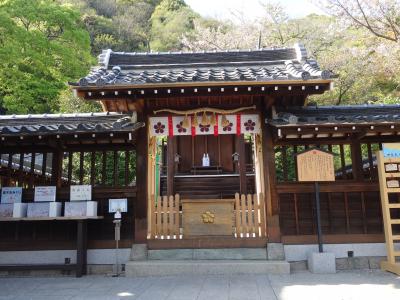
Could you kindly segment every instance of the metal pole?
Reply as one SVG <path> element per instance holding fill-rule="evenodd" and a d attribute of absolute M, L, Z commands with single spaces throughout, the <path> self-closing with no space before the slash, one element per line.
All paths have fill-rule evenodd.
<path fill-rule="evenodd" d="M 115 225 L 115 239 L 116 243 L 115 254 L 115 275 L 113 276 L 118 277 L 119 275 L 119 257 L 118 259 L 119 249 L 120 232 L 120 228 L 121 220 L 114 220 L 113 222 Z"/>
<path fill-rule="evenodd" d="M 314 183 L 315 189 L 315 197 L 316 211 L 316 215 L 317 231 L 318 241 L 319 253 L 323 253 L 322 234 L 321 224 L 320 207 L 320 200 L 319 183 L 317 182 Z"/>

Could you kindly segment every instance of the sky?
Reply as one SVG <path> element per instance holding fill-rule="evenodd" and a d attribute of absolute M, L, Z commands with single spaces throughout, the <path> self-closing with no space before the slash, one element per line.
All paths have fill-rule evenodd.
<path fill-rule="evenodd" d="M 191 6 L 193 10 L 206 17 L 212 17 L 220 19 L 230 19 L 235 21 L 231 11 L 243 11 L 248 18 L 253 19 L 262 16 L 263 11 L 261 7 L 260 2 L 264 3 L 267 0 L 185 0 L 186 3 Z M 284 7 L 291 18 L 303 17 L 312 13 L 323 14 L 323 11 L 309 0 L 283 0 L 279 1 L 274 1 L 279 3 Z"/>

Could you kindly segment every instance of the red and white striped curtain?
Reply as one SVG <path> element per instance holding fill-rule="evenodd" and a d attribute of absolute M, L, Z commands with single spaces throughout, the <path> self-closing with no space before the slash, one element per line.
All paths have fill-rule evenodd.
<path fill-rule="evenodd" d="M 260 131 L 260 125 L 259 116 L 256 114 L 236 114 L 234 115 L 225 115 L 228 122 L 224 122 L 225 126 L 222 125 L 222 115 L 216 115 L 216 125 L 202 125 L 202 115 L 195 116 L 189 117 L 189 123 L 191 125 L 187 128 L 183 126 L 185 116 L 182 116 L 150 117 L 150 136 L 168 136 L 191 135 L 193 136 L 198 135 L 208 135 L 231 134 L 259 133 Z M 197 118 L 197 126 L 191 126 L 195 123 L 194 120 L 195 117 Z M 207 115 L 209 119 L 212 115 Z"/>

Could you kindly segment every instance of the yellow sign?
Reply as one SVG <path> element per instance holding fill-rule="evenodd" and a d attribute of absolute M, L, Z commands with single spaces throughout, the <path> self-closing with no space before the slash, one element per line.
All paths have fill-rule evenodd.
<path fill-rule="evenodd" d="M 335 181 L 335 176 L 333 158 L 333 154 L 328 152 L 317 149 L 310 149 L 298 154 L 297 157 L 297 163 L 298 181 L 311 181 L 315 182 L 324 181 Z"/>

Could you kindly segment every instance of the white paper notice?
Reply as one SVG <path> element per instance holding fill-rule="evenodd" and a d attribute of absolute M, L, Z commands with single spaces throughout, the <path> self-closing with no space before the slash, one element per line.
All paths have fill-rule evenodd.
<path fill-rule="evenodd" d="M 1 203 L 21 203 L 22 201 L 22 187 L 3 187 L 1 191 Z"/>
<path fill-rule="evenodd" d="M 55 202 L 56 200 L 56 187 L 54 186 L 37 186 L 36 188 L 35 186 L 34 202 Z"/>
<path fill-rule="evenodd" d="M 124 199 L 109 199 L 109 213 L 114 213 L 118 211 L 121 212 L 127 212 L 127 198 L 122 198 Z"/>
<path fill-rule="evenodd" d="M 92 199 L 92 186 L 90 185 L 71 185 L 70 188 L 70 201 L 91 201 Z"/>

